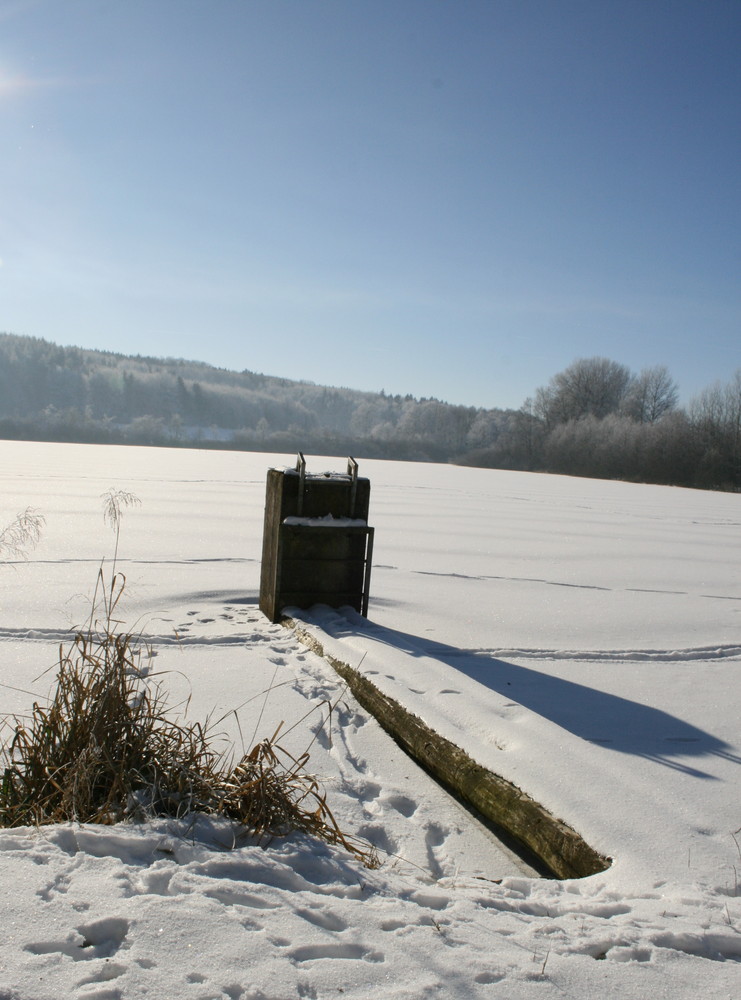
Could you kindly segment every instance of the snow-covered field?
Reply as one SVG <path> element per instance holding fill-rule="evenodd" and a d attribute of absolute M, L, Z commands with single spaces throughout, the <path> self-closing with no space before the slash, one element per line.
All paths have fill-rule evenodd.
<path fill-rule="evenodd" d="M 320 608 L 300 615 L 326 646 L 486 766 L 519 785 L 615 862 L 605 874 L 564 882 L 537 878 L 497 844 L 408 760 L 355 703 L 327 663 L 301 645 L 293 632 L 265 620 L 257 608 L 266 471 L 294 463 L 292 456 L 0 442 L 0 527 L 30 503 L 47 517 L 43 538 L 26 563 L 0 565 L 0 673 L 3 713 L 22 713 L 49 690 L 59 642 L 84 619 L 101 558 L 111 555 L 114 536 L 103 522 L 100 497 L 110 486 L 135 492 L 142 504 L 124 515 L 119 562 L 128 579 L 123 611 L 130 626 L 146 632 L 175 704 L 189 697 L 189 715 L 214 718 L 236 750 L 317 709 L 286 738 L 297 751 L 311 744 L 311 768 L 323 779 L 342 829 L 368 838 L 388 855 L 381 869 L 371 872 L 343 852 L 297 836 L 263 849 L 246 841 L 229 850 L 230 831 L 220 824 L 45 828 L 0 831 L 0 873 L 4 896 L 0 1000 L 159 998 L 286 1000 L 290 998 L 661 998 L 738 998 L 741 968 L 741 496 L 446 466 L 361 461 L 360 473 L 371 478 L 371 518 L 376 534 L 369 620 Z M 307 457 L 310 471 L 344 470 L 344 460 Z M 337 702 L 329 729 L 322 727 L 327 701 Z"/>

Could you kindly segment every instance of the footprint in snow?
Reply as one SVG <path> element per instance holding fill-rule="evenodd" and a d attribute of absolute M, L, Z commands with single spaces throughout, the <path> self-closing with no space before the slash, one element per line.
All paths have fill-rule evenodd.
<path fill-rule="evenodd" d="M 488 971 L 477 974 L 474 978 L 474 982 L 486 985 L 490 985 L 499 982 L 505 978 L 506 974 Z"/>
<path fill-rule="evenodd" d="M 432 873 L 437 879 L 444 875 L 443 869 L 436 856 L 435 849 L 441 847 L 446 841 L 449 831 L 444 830 L 436 824 L 432 823 L 427 829 L 425 835 L 425 843 L 427 851 L 428 864 Z"/>
<path fill-rule="evenodd" d="M 36 895 L 46 902 L 51 902 L 55 894 L 63 894 L 67 892 L 72 878 L 67 874 L 63 874 L 58 876 L 44 888 L 37 890 Z"/>
<path fill-rule="evenodd" d="M 421 907 L 440 911 L 446 909 L 451 902 L 449 897 L 422 891 L 418 891 L 413 893 L 410 898 L 416 904 Z"/>
<path fill-rule="evenodd" d="M 399 812 L 402 815 L 408 818 L 412 816 L 416 811 L 418 807 L 417 803 L 409 797 L 401 794 L 396 794 L 387 796 L 384 801 Z"/>
<path fill-rule="evenodd" d="M 84 986 L 99 983 L 109 982 L 121 976 L 127 972 L 127 967 L 118 963 L 106 961 L 95 973 L 80 980 L 77 984 L 78 988 Z M 100 998 L 113 995 L 109 992 L 103 994 L 87 993 L 85 998 L 96 997 Z"/>
<path fill-rule="evenodd" d="M 375 782 L 367 781 L 361 785 L 358 791 L 358 797 L 363 801 L 372 801 L 378 798 L 381 792 L 381 786 Z"/>
<path fill-rule="evenodd" d="M 174 868 L 170 862 L 165 862 L 166 867 L 157 867 L 157 864 L 162 865 L 160 861 L 138 880 L 136 887 L 130 885 L 133 892 L 138 895 L 153 895 L 166 896 L 171 895 L 170 886 L 174 873 Z"/>
<path fill-rule="evenodd" d="M 62 941 L 41 941 L 28 943 L 23 949 L 35 955 L 43 955 L 57 953 L 66 955 L 76 961 L 110 958 L 124 945 L 130 926 L 127 920 L 120 918 L 109 918 L 78 927 Z"/>
<path fill-rule="evenodd" d="M 295 911 L 298 916 L 310 923 L 329 931 L 336 932 L 347 930 L 348 924 L 341 916 L 327 910 L 300 908 Z"/>
<path fill-rule="evenodd" d="M 381 963 L 385 961 L 385 957 L 381 953 L 367 949 L 364 945 L 346 943 L 342 944 L 329 943 L 317 945 L 307 945 L 292 949 L 287 955 L 291 960 L 302 963 L 324 959 L 335 959 L 360 960 L 373 963 Z"/>
<path fill-rule="evenodd" d="M 396 856 L 399 852 L 399 848 L 397 844 L 388 834 L 381 824 L 369 823 L 361 826 L 358 831 L 358 836 L 369 843 L 375 848 L 382 853 L 391 856 Z"/>

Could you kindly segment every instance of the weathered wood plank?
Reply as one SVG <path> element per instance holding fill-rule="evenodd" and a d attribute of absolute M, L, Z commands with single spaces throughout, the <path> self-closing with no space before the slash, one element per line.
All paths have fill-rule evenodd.
<path fill-rule="evenodd" d="M 434 731 L 421 719 L 407 710 L 399 703 L 381 692 L 369 679 L 347 664 L 327 653 L 316 638 L 292 619 L 284 618 L 283 623 L 293 628 L 300 641 L 324 658 L 346 682 L 358 702 L 373 715 L 399 746 L 432 775 L 480 812 L 483 816 L 503 829 L 535 855 L 558 878 L 584 877 L 606 870 L 611 862 L 588 845 L 579 834 L 512 783 L 479 764 L 460 748 Z"/>
<path fill-rule="evenodd" d="M 365 554 L 367 533 L 367 527 L 314 527 L 302 525 L 291 525 L 283 524 L 279 527 L 282 534 L 282 550 L 284 559 L 304 559 L 320 561 L 329 560 L 362 560 Z"/>

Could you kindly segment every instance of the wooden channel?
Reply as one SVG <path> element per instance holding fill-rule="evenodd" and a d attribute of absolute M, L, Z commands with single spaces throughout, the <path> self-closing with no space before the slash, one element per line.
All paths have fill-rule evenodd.
<path fill-rule="evenodd" d="M 610 867 L 611 860 L 592 849 L 577 832 L 530 797 L 517 786 L 474 761 L 466 752 L 433 730 L 421 719 L 407 710 L 397 701 L 384 694 L 367 678 L 346 663 L 328 653 L 317 638 L 297 621 L 284 617 L 282 623 L 292 628 L 300 641 L 327 661 L 345 682 L 360 705 L 374 716 L 381 726 L 407 754 L 444 786 L 536 857 L 555 878 L 564 879 L 585 877 L 605 871 Z"/>

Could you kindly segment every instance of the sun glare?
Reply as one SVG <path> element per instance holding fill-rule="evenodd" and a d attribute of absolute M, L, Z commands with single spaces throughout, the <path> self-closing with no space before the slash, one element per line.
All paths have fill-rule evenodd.
<path fill-rule="evenodd" d="M 6 62 L 0 62 L 0 99 L 12 98 L 37 89 L 58 85 L 62 81 L 54 78 L 32 77 Z"/>
<path fill-rule="evenodd" d="M 0 65 L 0 98 L 5 98 L 12 97 L 34 87 L 34 81 L 6 65 Z"/>
<path fill-rule="evenodd" d="M 0 97 L 5 97 L 11 95 L 14 91 L 16 89 L 17 83 L 16 79 L 8 75 L 1 70 L 0 71 Z"/>

